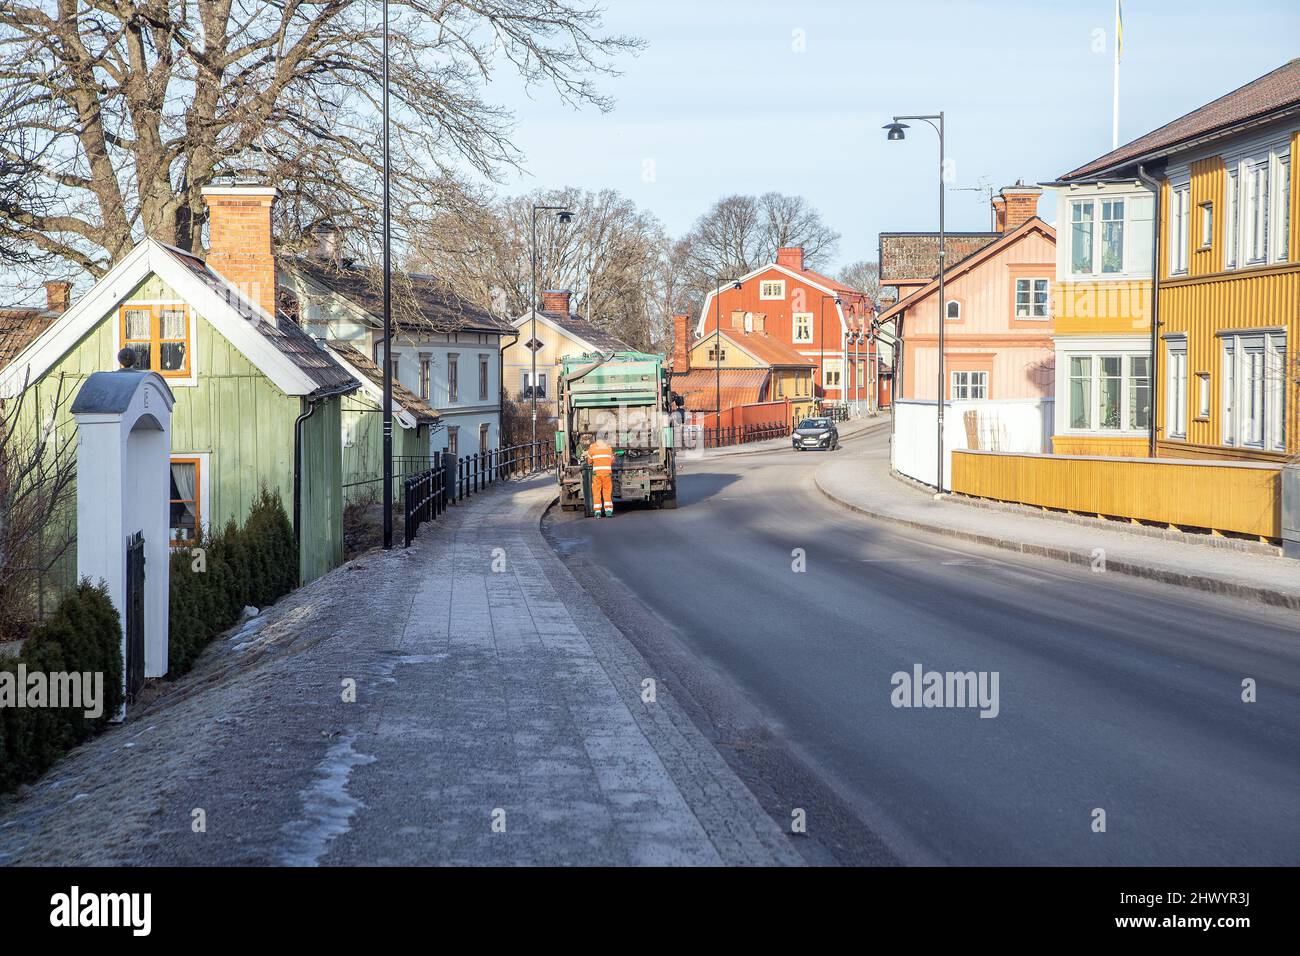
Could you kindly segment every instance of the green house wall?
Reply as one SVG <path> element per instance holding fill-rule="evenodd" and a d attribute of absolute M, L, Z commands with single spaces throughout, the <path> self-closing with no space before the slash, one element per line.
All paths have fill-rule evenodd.
<path fill-rule="evenodd" d="M 194 359 L 197 364 L 197 385 L 172 384 L 175 398 L 172 421 L 172 456 L 207 455 L 207 512 L 202 519 L 216 529 L 231 520 L 241 524 L 263 485 L 279 494 L 286 511 L 293 518 L 294 422 L 307 407 L 305 399 L 283 393 L 200 314 L 195 324 Z M 342 461 L 340 398 L 323 399 L 303 428 L 303 486 L 300 541 L 300 576 L 305 584 L 343 562 L 341 471 Z M 116 306 L 30 388 L 22 416 L 29 427 L 45 415 L 55 394 L 62 388 L 58 421 L 61 429 L 76 429 L 68 410 L 83 380 L 93 372 L 118 368 L 114 346 L 118 310 Z M 131 300 L 182 300 L 159 277 L 150 274 L 126 299 Z M 75 552 L 50 577 L 60 590 L 75 580 Z"/>

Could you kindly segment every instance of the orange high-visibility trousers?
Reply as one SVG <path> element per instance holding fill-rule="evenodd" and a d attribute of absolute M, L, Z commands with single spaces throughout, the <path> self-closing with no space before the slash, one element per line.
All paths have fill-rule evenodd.
<path fill-rule="evenodd" d="M 592 510 L 595 515 L 602 512 L 607 515 L 613 515 L 612 484 L 612 474 L 608 472 L 593 472 L 591 484 L 592 494 Z"/>

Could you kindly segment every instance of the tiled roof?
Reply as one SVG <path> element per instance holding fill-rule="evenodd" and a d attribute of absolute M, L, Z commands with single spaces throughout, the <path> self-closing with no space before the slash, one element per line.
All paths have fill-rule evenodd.
<path fill-rule="evenodd" d="M 817 364 L 811 359 L 801 354 L 791 345 L 764 332 L 755 332 L 747 333 L 739 330 L 723 328 L 723 337 L 744 349 L 769 366 L 786 367 L 790 366 L 811 367 Z"/>
<path fill-rule="evenodd" d="M 1172 150 L 1179 145 L 1216 132 L 1222 132 L 1249 121 L 1262 118 L 1279 110 L 1300 105 L 1300 58 L 1296 58 L 1267 74 L 1191 112 L 1060 177 L 1062 181 L 1074 181 L 1133 164 L 1153 154 Z"/>
<path fill-rule="evenodd" d="M 329 392 L 346 389 L 350 385 L 355 388 L 360 384 L 334 359 L 324 346 L 315 340 L 288 316 L 278 312 L 272 324 L 245 307 L 242 311 L 262 336 L 289 359 L 316 385 L 319 392 Z M 162 247 L 219 295 L 233 303 L 242 301 L 238 291 L 207 266 L 202 259 L 169 246 Z"/>
<path fill-rule="evenodd" d="M 383 371 L 366 355 L 350 343 L 330 339 L 326 344 L 345 361 L 363 375 L 374 385 L 382 389 L 383 385 Z M 425 400 L 395 379 L 392 384 L 394 400 L 420 424 L 432 424 L 439 421 L 439 414 Z"/>
<path fill-rule="evenodd" d="M 430 329 L 440 332 L 479 331 L 508 334 L 514 330 L 508 322 L 451 291 L 447 285 L 436 277 L 420 273 L 393 273 L 391 300 L 395 326 L 400 329 Z M 360 306 L 378 322 L 382 321 L 383 310 L 381 274 L 379 270 L 305 256 L 284 261 L 286 265 L 299 271 L 315 282 Z"/>
<path fill-rule="evenodd" d="M 928 280 L 938 274 L 938 232 L 920 233 L 880 233 L 880 281 L 885 284 L 907 280 Z M 945 233 L 946 261 L 949 268 L 998 239 L 1001 235 L 997 232 Z"/>
<path fill-rule="evenodd" d="M 537 315 L 546 317 L 557 325 L 601 351 L 637 351 L 634 347 L 615 336 L 598 325 L 575 313 L 564 314 L 560 312 L 539 310 Z"/>
<path fill-rule="evenodd" d="M 31 342 L 58 317 L 58 313 L 38 308 L 8 308 L 0 310 L 0 368 L 5 367 Z"/>
<path fill-rule="evenodd" d="M 718 381 L 721 381 L 721 399 L 722 409 L 758 402 L 769 375 L 768 369 L 721 369 L 719 373 L 712 369 L 700 368 L 684 373 L 673 373 L 670 389 L 683 396 L 687 410 L 691 412 L 709 412 L 716 411 Z"/>

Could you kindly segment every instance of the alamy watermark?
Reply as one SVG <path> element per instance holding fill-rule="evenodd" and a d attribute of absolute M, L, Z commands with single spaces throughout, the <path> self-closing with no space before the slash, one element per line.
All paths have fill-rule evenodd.
<path fill-rule="evenodd" d="M 16 671 L 0 670 L 0 708 L 62 708 L 81 709 L 86 719 L 97 719 L 102 716 L 104 699 L 103 689 L 104 677 L 103 672 L 53 672 L 48 674 L 41 671 L 28 672 L 25 663 L 18 663 Z"/>
<path fill-rule="evenodd" d="M 899 671 L 892 675 L 891 703 L 896 708 L 979 708 L 981 718 L 996 718 L 999 713 L 999 671 L 982 671 L 952 672 L 925 671 L 921 663 L 915 663 L 911 672 Z"/>

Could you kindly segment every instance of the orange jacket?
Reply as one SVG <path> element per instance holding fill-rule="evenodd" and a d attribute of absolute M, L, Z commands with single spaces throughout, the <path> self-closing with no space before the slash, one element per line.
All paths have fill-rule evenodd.
<path fill-rule="evenodd" d="M 594 474 L 612 474 L 614 458 L 614 451 L 608 444 L 601 440 L 595 440 L 587 449 L 585 455 L 587 460 L 591 465 Z"/>

